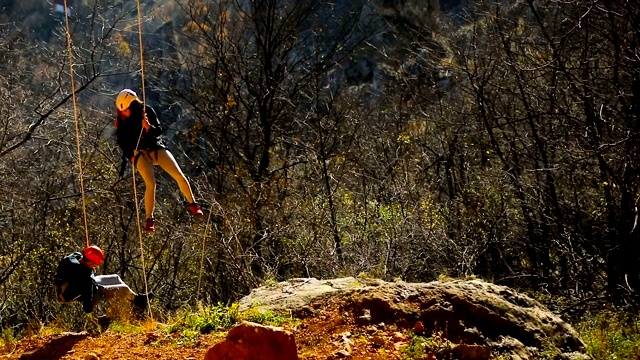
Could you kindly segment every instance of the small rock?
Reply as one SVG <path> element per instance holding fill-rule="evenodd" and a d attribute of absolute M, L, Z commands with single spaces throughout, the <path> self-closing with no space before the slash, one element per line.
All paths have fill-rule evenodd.
<path fill-rule="evenodd" d="M 344 342 L 345 346 L 350 347 L 350 346 L 354 345 L 354 343 L 351 339 L 347 338 L 343 338 L 343 344 Z"/>
<path fill-rule="evenodd" d="M 367 326 L 365 330 L 367 334 L 374 334 L 378 332 L 378 330 L 375 325 L 373 326 Z"/>
<path fill-rule="evenodd" d="M 350 356 L 351 355 L 349 351 L 345 349 L 343 349 L 336 352 L 335 355 L 338 358 L 345 358 Z"/>
<path fill-rule="evenodd" d="M 385 344 L 385 340 L 382 336 L 378 335 L 374 335 L 373 337 L 372 335 L 371 341 L 374 345 L 378 346 L 382 346 Z"/>
<path fill-rule="evenodd" d="M 475 327 L 471 327 L 473 328 L 466 328 L 464 329 L 462 338 L 465 343 L 476 344 L 484 344 L 485 340 L 483 334 Z"/>
<path fill-rule="evenodd" d="M 394 342 L 407 342 L 408 340 L 407 336 L 406 336 L 400 332 L 394 332 L 392 337 Z"/>
<path fill-rule="evenodd" d="M 308 306 L 304 306 L 302 307 L 293 311 L 293 316 L 300 319 L 304 319 L 310 317 L 314 315 L 315 311 L 314 309 Z"/>
<path fill-rule="evenodd" d="M 363 315 L 362 315 L 357 318 L 362 321 L 368 322 L 371 321 L 371 317 L 370 310 L 368 309 L 364 309 L 364 311 Z"/>
<path fill-rule="evenodd" d="M 573 352 L 569 353 L 561 354 L 560 359 L 565 360 L 587 360 L 591 359 L 588 355 L 577 352 Z"/>
<path fill-rule="evenodd" d="M 100 359 L 96 353 L 90 352 L 91 353 L 87 353 L 84 357 L 84 360 L 100 360 Z"/>

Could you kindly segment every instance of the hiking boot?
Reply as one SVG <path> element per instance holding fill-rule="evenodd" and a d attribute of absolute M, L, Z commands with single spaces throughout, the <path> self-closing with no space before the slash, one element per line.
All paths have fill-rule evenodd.
<path fill-rule="evenodd" d="M 149 233 L 153 233 L 155 230 L 155 221 L 153 217 L 151 217 L 146 219 L 145 230 Z"/>
<path fill-rule="evenodd" d="M 112 319 L 105 315 L 98 317 L 97 321 L 102 331 L 103 331 L 107 330 L 112 321 Z"/>
<path fill-rule="evenodd" d="M 188 205 L 189 212 L 190 211 L 194 216 L 198 217 L 203 216 L 203 212 L 200 207 L 197 203 L 192 203 Z"/>

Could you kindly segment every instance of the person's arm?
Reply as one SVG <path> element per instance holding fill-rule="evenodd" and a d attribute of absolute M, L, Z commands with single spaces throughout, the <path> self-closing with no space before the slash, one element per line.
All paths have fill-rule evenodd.
<path fill-rule="evenodd" d="M 149 133 L 154 136 L 158 136 L 161 135 L 163 129 L 160 123 L 157 115 L 155 111 L 152 107 L 147 105 L 145 109 L 146 116 L 150 126 L 150 129 L 148 129 Z"/>

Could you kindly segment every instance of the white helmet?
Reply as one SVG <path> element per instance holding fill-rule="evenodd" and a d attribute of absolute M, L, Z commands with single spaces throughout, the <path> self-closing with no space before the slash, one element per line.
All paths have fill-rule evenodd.
<path fill-rule="evenodd" d="M 138 99 L 137 94 L 133 91 L 129 89 L 123 89 L 118 95 L 116 101 L 116 105 L 117 109 L 121 111 L 126 109 L 130 106 L 131 102 L 137 99 Z"/>

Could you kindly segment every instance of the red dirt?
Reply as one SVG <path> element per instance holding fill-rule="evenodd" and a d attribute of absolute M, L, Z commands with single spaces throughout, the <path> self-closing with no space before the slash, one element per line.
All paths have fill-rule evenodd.
<path fill-rule="evenodd" d="M 149 359 L 174 360 L 201 360 L 213 345 L 224 340 L 226 332 L 213 333 L 199 336 L 195 345 L 178 345 L 180 334 L 168 334 L 156 326 L 145 324 L 145 327 L 157 329 L 143 333 L 125 334 L 108 330 L 100 334 L 72 333 L 49 336 L 32 337 L 23 339 L 0 352 L 0 359 L 113 360 Z M 351 316 L 340 312 L 340 307 L 335 303 L 294 326 L 282 325 L 294 333 L 300 359 L 336 359 L 347 356 L 351 359 L 400 359 L 400 347 L 407 342 L 407 329 L 398 329 L 393 325 L 382 324 L 363 326 L 357 325 Z"/>

